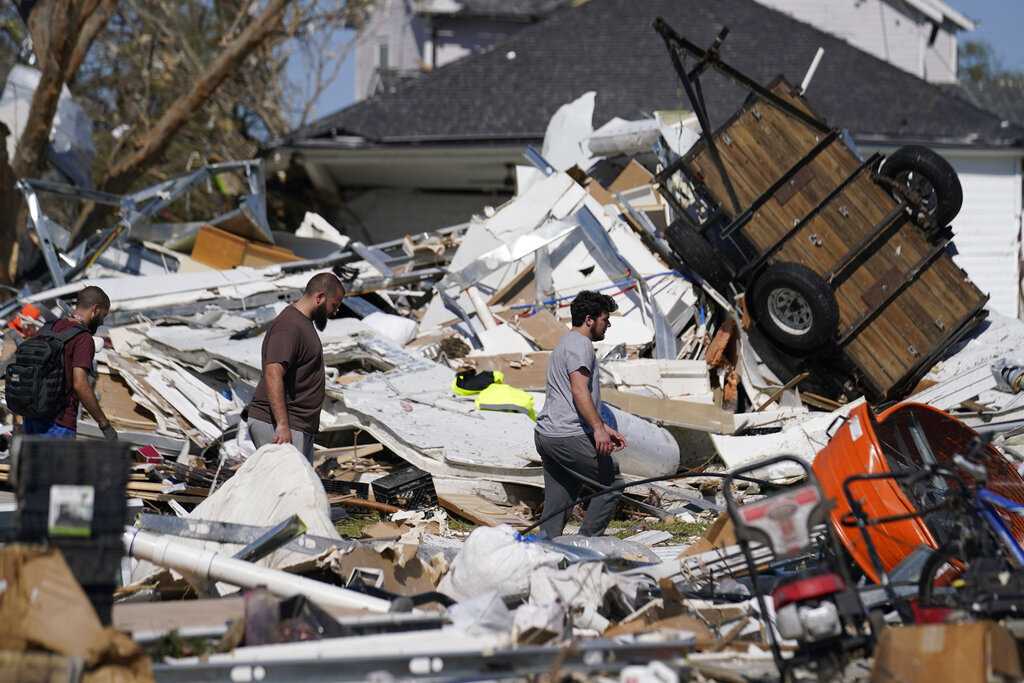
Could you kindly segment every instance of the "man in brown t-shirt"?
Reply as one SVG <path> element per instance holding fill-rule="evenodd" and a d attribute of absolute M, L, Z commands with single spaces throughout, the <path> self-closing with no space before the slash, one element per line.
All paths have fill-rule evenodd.
<path fill-rule="evenodd" d="M 330 273 L 321 273 L 310 279 L 301 298 L 283 310 L 268 328 L 262 346 L 262 376 L 247 410 L 250 435 L 257 448 L 269 444 L 292 443 L 312 463 L 314 438 L 318 430 L 320 413 L 325 397 L 325 373 L 321 340 L 315 328 L 325 330 L 328 319 L 336 313 L 344 296 L 344 289 L 337 277 Z"/>
<path fill-rule="evenodd" d="M 110 308 L 109 296 L 100 288 L 95 286 L 87 286 L 79 292 L 75 308 L 69 317 L 58 320 L 53 324 L 53 332 L 57 334 L 76 326 L 83 331 L 72 338 L 64 345 L 65 398 L 63 408 L 50 420 L 26 418 L 24 422 L 24 433 L 61 438 L 76 438 L 78 410 L 80 402 L 96 421 L 106 439 L 117 440 L 117 434 L 102 411 L 89 380 L 89 375 L 92 371 L 95 350 L 93 336 L 101 325 Z"/>

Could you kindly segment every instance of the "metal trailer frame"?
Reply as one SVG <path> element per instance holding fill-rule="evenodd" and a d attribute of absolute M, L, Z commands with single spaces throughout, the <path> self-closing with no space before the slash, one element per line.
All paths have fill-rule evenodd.
<path fill-rule="evenodd" d="M 96 261 L 105 250 L 135 226 L 147 221 L 197 185 L 222 174 L 243 171 L 250 193 L 243 196 L 239 207 L 214 218 L 209 222 L 219 223 L 244 215 L 270 238 L 271 234 L 266 211 L 265 178 L 261 160 L 249 159 L 208 165 L 186 174 L 153 185 L 133 193 L 121 195 L 36 179 L 23 179 L 18 181 L 17 186 L 24 196 L 28 207 L 29 228 L 37 234 L 39 247 L 55 287 L 62 286 Z M 89 243 L 79 247 L 81 253 L 74 256 L 66 252 L 68 245 L 58 236 L 66 230 L 45 214 L 39 199 L 44 194 L 81 201 L 89 201 L 118 208 L 119 216 L 116 224 L 99 232 Z"/>
<path fill-rule="evenodd" d="M 678 34 L 661 16 L 652 25 L 664 41 L 673 65 L 697 117 L 708 153 L 726 189 L 735 217 L 724 224 L 721 210 L 704 184 L 688 174 L 686 167 L 696 150 L 677 159 L 655 175 L 656 187 L 677 217 L 685 221 L 723 255 L 723 262 L 734 278 L 746 288 L 752 284 L 774 254 L 854 180 L 869 171 L 875 180 L 884 156 L 877 153 L 865 160 L 806 215 L 763 253 L 759 254 L 740 232 L 762 205 L 833 142 L 843 133 L 795 106 L 721 59 L 720 48 L 730 30 L 725 26 L 708 49 L 704 49 Z M 823 139 L 745 209 L 740 206 L 732 181 L 721 159 L 715 140 L 716 130 L 711 126 L 699 76 L 709 68 L 714 69 L 767 104 L 796 119 L 823 135 Z M 843 352 L 843 348 L 867 326 L 929 266 L 945 251 L 952 240 L 948 237 L 934 240 L 934 248 L 886 291 L 886 295 L 873 302 L 868 311 L 846 329 L 837 331 L 836 344 L 842 363 L 862 388 L 885 398 L 879 388 L 870 384 Z M 918 198 L 910 193 L 895 192 L 896 208 L 881 220 L 825 280 L 833 292 L 895 232 L 909 220 Z M 888 392 L 898 394 L 917 380 L 945 349 L 959 341 L 985 314 L 986 296 L 978 309 L 933 352 L 921 358 Z M 702 223 L 695 221 L 670 190 L 666 182 L 677 173 L 682 173 L 697 193 L 697 199 L 711 206 L 712 211 Z M 688 71 L 683 64 L 683 55 L 697 57 L 697 64 Z M 724 131 L 743 112 L 742 108 L 719 128 Z M 930 225 L 929 229 L 936 238 L 939 232 Z"/>

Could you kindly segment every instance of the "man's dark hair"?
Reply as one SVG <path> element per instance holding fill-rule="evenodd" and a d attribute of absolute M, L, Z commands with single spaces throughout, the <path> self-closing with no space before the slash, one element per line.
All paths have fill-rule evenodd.
<path fill-rule="evenodd" d="M 603 313 L 611 314 L 619 308 L 611 296 L 588 290 L 584 290 L 577 294 L 570 306 L 573 327 L 578 327 L 583 324 L 588 316 L 596 320 Z"/>
<path fill-rule="evenodd" d="M 107 294 L 100 288 L 96 286 L 87 286 L 81 290 L 78 294 L 76 302 L 76 307 L 83 309 L 87 309 L 97 305 L 109 309 L 111 303 Z"/>
<path fill-rule="evenodd" d="M 321 273 L 312 277 L 308 282 L 303 293 L 310 296 L 322 292 L 329 295 L 344 293 L 344 288 L 337 276 L 331 273 Z"/>

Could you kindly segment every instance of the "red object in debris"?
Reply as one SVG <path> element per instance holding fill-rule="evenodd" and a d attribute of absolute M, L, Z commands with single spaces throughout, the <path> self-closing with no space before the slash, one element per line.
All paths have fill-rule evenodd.
<path fill-rule="evenodd" d="M 921 607 L 918 601 L 914 600 L 911 604 L 915 624 L 940 624 L 945 623 L 950 614 L 954 610 L 944 607 Z"/>
<path fill-rule="evenodd" d="M 33 304 L 27 303 L 20 309 L 19 313 L 14 316 L 8 324 L 9 328 L 13 329 L 24 335 L 28 336 L 34 332 L 34 327 L 25 324 L 24 319 L 39 320 L 42 314 L 41 310 Z"/>
<path fill-rule="evenodd" d="M 950 464 L 955 455 L 968 453 L 977 434 L 963 423 L 944 412 L 923 404 L 906 402 L 895 405 L 875 417 L 866 404 L 854 408 L 825 448 L 816 455 L 813 468 L 825 495 L 836 502 L 829 517 L 835 533 L 866 576 L 877 583 L 879 579 L 859 529 L 842 525 L 840 520 L 851 511 L 843 491 L 843 481 L 854 474 L 899 472 L 918 468 L 929 463 Z M 920 482 L 916 493 L 892 478 L 852 483 L 852 491 L 871 519 L 915 513 L 919 509 L 930 507 L 944 492 L 943 487 L 956 486 L 937 476 L 936 482 Z M 937 549 L 943 540 L 924 517 L 912 518 L 870 527 L 869 531 L 885 572 L 891 571 L 916 548 L 922 545 Z M 1024 479 L 992 446 L 987 446 L 988 488 L 1016 502 L 1024 503 Z M 1019 542 L 1024 543 L 1024 520 L 1016 516 L 1000 513 Z M 916 498 L 924 489 L 930 489 L 931 500 L 926 502 Z"/>
<path fill-rule="evenodd" d="M 791 603 L 816 599 L 832 595 L 845 589 L 845 583 L 839 575 L 834 573 L 830 573 L 803 579 L 798 579 L 779 586 L 772 593 L 772 598 L 775 610 L 777 610 Z"/>
<path fill-rule="evenodd" d="M 151 464 L 159 464 L 164 462 L 164 458 L 153 445 L 147 444 L 137 449 L 138 454 L 143 457 L 143 462 Z"/>

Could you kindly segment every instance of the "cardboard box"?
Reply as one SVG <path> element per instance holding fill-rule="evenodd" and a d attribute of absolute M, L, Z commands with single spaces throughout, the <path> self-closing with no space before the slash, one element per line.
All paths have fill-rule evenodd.
<path fill-rule="evenodd" d="M 994 622 L 981 621 L 972 623 L 925 625 L 887 628 L 883 631 L 876 650 L 871 682 L 876 683 L 936 683 L 940 681 L 954 681 L 958 683 L 984 683 L 1001 680 L 1021 680 L 1022 672 L 1016 640 L 1005 628 Z"/>
<path fill-rule="evenodd" d="M 74 683 L 80 679 L 83 667 L 82 659 L 36 652 L 22 652 L 0 651 L 0 683 Z"/>
<path fill-rule="evenodd" d="M 4 587 L 0 594 L 0 652 L 15 653 L 41 649 L 65 657 L 82 660 L 85 668 L 81 683 L 148 683 L 154 680 L 150 661 L 140 647 L 124 634 L 102 626 L 86 595 L 75 579 L 59 550 L 16 544 L 0 548 L 0 584 Z M 31 665 L 39 672 L 38 661 Z M 43 673 L 50 669 L 43 663 Z"/>

